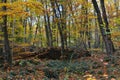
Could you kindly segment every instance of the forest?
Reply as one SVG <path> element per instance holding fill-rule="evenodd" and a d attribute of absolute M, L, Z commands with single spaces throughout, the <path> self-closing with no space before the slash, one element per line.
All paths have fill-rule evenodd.
<path fill-rule="evenodd" d="M 120 80 L 120 14 L 120 0 L 0 0 L 0 80 Z"/>

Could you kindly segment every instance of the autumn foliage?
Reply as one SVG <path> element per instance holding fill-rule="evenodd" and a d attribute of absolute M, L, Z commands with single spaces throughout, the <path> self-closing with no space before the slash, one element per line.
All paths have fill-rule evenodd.
<path fill-rule="evenodd" d="M 23 80 L 21 79 L 30 80 L 87 80 L 120 80 L 120 56 L 120 27 L 119 29 L 120 23 L 120 14 L 119 16 L 120 10 L 119 8 L 120 4 L 120 0 L 0 0 L 0 80 Z"/>

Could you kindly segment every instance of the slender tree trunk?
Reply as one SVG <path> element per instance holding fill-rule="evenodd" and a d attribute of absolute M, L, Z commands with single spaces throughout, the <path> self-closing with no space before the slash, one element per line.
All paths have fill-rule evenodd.
<path fill-rule="evenodd" d="M 98 27 L 97 20 L 95 17 L 95 24 L 96 28 L 95 29 L 95 34 L 94 32 L 95 36 L 94 48 L 99 48 L 101 43 L 100 40 L 100 36 Z M 94 16 L 96 16 L 95 10 L 94 12 Z"/>
<path fill-rule="evenodd" d="M 97 3 L 96 0 L 92 0 L 93 5 L 95 10 L 97 14 L 98 21 L 100 29 L 102 36 L 103 40 L 105 44 L 107 54 L 110 55 L 115 51 L 111 38 L 110 30 L 109 30 L 108 21 L 106 24 L 106 22 L 107 16 L 103 16 L 106 17 L 105 19 L 104 17 L 104 22 L 102 20 L 101 13 Z M 104 3 L 103 2 L 101 3 L 102 7 L 105 7 L 103 5 Z M 104 28 L 104 24 L 105 22 L 105 26 L 106 30 Z M 109 31 L 109 34 L 105 32 L 107 31 L 108 32 Z M 101 8 L 104 9 L 105 9 L 105 8 Z M 104 15 L 107 13 L 103 12 L 104 13 L 106 13 Z M 107 28 L 106 26 L 107 24 Z M 102 9 L 102 11 L 103 11 L 103 10 Z"/>
<path fill-rule="evenodd" d="M 37 25 L 35 31 L 35 33 L 34 36 L 35 34 L 34 39 L 35 40 L 37 36 L 38 30 L 40 27 L 40 18 L 39 20 L 40 17 L 38 15 L 37 20 L 38 18 Z"/>
<path fill-rule="evenodd" d="M 97 20 L 95 18 L 95 24 L 96 28 L 95 29 L 95 34 L 94 32 L 95 36 L 95 39 L 94 48 L 99 48 L 100 46 L 100 37 L 98 29 Z"/>
<path fill-rule="evenodd" d="M 65 45 L 65 40 L 63 30 L 64 32 L 62 22 L 61 20 L 58 22 L 58 28 L 61 40 L 62 53 L 64 51 Z M 55 10 L 55 14 L 56 18 L 61 19 L 62 14 L 61 12 L 58 4 L 56 0 L 55 3 L 56 4 L 58 13 L 57 14 L 55 9 L 54 12 Z M 58 14 L 59 16 L 60 17 L 57 16 Z"/>
<path fill-rule="evenodd" d="M 27 20 L 25 18 L 23 21 L 24 33 L 24 43 L 28 42 L 27 41 L 26 37 L 27 31 Z"/>
<path fill-rule="evenodd" d="M 53 46 L 52 41 L 52 32 L 50 27 L 49 16 L 47 14 L 44 16 L 45 22 L 45 26 L 46 34 L 47 42 L 47 46 L 52 47 Z"/>
<path fill-rule="evenodd" d="M 52 34 L 52 32 L 50 24 L 50 18 L 47 12 L 47 17 L 48 21 L 47 22 L 49 34 L 49 46 L 52 47 L 53 47 Z"/>
<path fill-rule="evenodd" d="M 71 24 L 71 21 L 69 20 L 68 25 L 68 43 L 70 47 L 71 45 L 71 26 L 70 28 Z M 69 19 L 72 19 L 70 17 L 70 16 L 69 14 Z"/>
<path fill-rule="evenodd" d="M 45 28 L 47 41 L 47 46 L 49 47 L 53 47 L 52 34 L 52 32 L 50 24 L 50 18 L 47 11 L 48 7 L 48 6 L 45 2 L 45 6 L 44 6 L 46 10 L 45 13 L 44 18 L 45 24 Z M 43 0 L 42 3 L 44 4 Z M 46 1 L 47 3 L 47 0 Z"/>
<path fill-rule="evenodd" d="M 56 28 L 55 23 L 54 14 L 52 17 L 52 38 L 53 46 L 56 46 L 54 44 L 56 41 L 56 34 L 55 36 L 56 32 Z"/>
<path fill-rule="evenodd" d="M 61 42 L 62 53 L 64 51 L 64 47 L 65 43 L 64 45 L 64 39 L 63 32 L 61 26 L 61 21 L 58 21 L 57 23 L 60 36 Z M 58 14 L 56 11 L 55 6 L 55 3 L 59 9 L 58 4 L 58 3 L 52 0 L 51 1 L 51 3 L 53 10 L 54 13 L 56 18 L 59 19 L 61 18 L 61 14 L 58 8 L 57 12 L 58 10 Z M 59 16 L 58 17 L 58 15 L 59 15 Z"/>
<path fill-rule="evenodd" d="M 86 32 L 86 36 L 88 41 L 87 42 L 89 50 L 91 47 L 91 41 L 90 43 L 91 37 L 91 33 L 88 28 L 89 27 L 88 22 L 89 22 L 88 15 L 88 8 L 85 6 L 88 6 L 88 0 L 85 0 L 86 5 L 84 6 L 85 12 L 84 11 L 85 16 L 85 20 L 84 23 L 87 30 Z"/>
<path fill-rule="evenodd" d="M 107 19 L 107 16 L 105 7 L 104 3 L 105 5 L 104 0 L 100 0 L 102 12 L 103 19 L 105 24 L 106 30 L 106 36 L 108 44 L 106 45 L 108 45 L 108 49 L 110 49 L 109 53 L 110 51 L 110 54 L 115 51 L 115 49 L 113 43 L 111 39 L 111 35 L 109 27 L 109 23 Z"/>
<path fill-rule="evenodd" d="M 61 15 L 64 20 L 61 20 L 62 28 L 63 33 L 64 41 L 65 46 L 67 47 L 67 33 L 66 28 L 67 30 L 66 25 L 66 6 L 65 5 L 61 5 L 62 8 Z M 60 7 L 59 10 L 60 12 Z"/>
<path fill-rule="evenodd" d="M 3 18 L 3 26 L 2 26 L 4 34 L 4 42 L 5 54 L 5 58 L 8 64 L 11 66 L 12 62 L 12 56 L 9 43 L 8 37 L 7 24 L 7 15 L 4 15 Z M 5 11 L 7 10 L 6 6 L 3 6 L 2 10 L 3 8 L 3 11 Z M 3 3 L 7 3 L 7 0 L 2 0 Z"/>
<path fill-rule="evenodd" d="M 33 16 L 31 16 L 30 19 L 29 23 L 28 21 L 29 27 L 29 31 L 28 36 L 29 34 L 27 42 L 30 43 L 31 43 L 32 37 L 33 37 L 32 32 L 33 34 L 32 26 L 33 20 Z"/>

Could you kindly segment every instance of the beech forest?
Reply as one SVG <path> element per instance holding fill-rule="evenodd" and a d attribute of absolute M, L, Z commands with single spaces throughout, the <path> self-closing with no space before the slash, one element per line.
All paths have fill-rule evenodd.
<path fill-rule="evenodd" d="M 120 80 L 120 0 L 0 0 L 0 80 Z"/>

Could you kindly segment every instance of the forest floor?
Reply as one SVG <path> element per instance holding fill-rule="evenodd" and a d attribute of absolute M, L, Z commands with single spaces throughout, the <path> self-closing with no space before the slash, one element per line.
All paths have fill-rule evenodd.
<path fill-rule="evenodd" d="M 20 53 L 14 56 L 13 57 L 13 64 L 12 68 L 7 67 L 5 70 L 5 63 L 4 65 L 0 64 L 0 80 L 120 80 L 120 52 L 119 50 L 114 53 L 111 57 L 108 57 L 105 53 L 98 51 L 93 52 L 87 55 L 88 51 L 82 51 L 82 53 L 78 53 L 80 51 L 75 51 L 73 52 L 77 52 L 77 55 L 75 56 L 72 55 L 70 53 L 73 53 L 72 50 L 67 49 L 66 52 L 67 53 L 65 56 L 59 57 L 61 55 L 56 56 L 59 52 L 59 48 L 51 49 L 51 48 L 49 49 L 38 49 L 40 50 L 36 53 L 37 52 L 29 52 L 25 51 L 24 53 Z M 48 54 L 53 54 L 51 53 L 56 53 L 51 56 Z M 57 57 L 58 59 L 57 59 L 53 57 Z M 70 55 L 70 56 L 67 54 L 69 53 Z M 68 56 L 70 57 L 68 59 Z M 48 55 L 45 55 L 46 54 Z M 82 54 L 84 55 L 81 55 Z M 85 55 L 87 56 L 84 56 Z"/>

